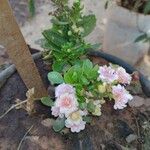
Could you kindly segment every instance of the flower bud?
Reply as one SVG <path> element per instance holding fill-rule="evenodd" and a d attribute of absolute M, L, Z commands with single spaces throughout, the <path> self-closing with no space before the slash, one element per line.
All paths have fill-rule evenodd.
<path fill-rule="evenodd" d="M 68 35 L 71 36 L 72 34 L 72 32 L 70 31 L 68 31 Z"/>
<path fill-rule="evenodd" d="M 106 91 L 106 84 L 102 84 L 104 85 L 99 85 L 98 87 L 98 91 L 101 93 L 105 93 Z"/>

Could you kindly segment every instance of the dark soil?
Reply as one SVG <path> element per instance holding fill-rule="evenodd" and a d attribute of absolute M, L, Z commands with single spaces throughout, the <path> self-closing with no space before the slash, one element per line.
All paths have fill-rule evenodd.
<path fill-rule="evenodd" d="M 146 115 L 138 110 L 127 107 L 126 109 L 119 111 L 114 111 L 112 102 L 106 103 L 102 109 L 102 117 L 95 117 L 91 125 L 87 125 L 85 130 L 79 134 L 74 134 L 68 133 L 63 136 L 59 133 L 55 133 L 51 127 L 46 127 L 41 123 L 44 119 L 48 118 L 52 118 L 50 108 L 44 106 L 39 102 L 37 102 L 36 107 L 36 114 L 29 116 L 26 111 L 22 109 L 16 110 L 15 109 L 8 113 L 4 118 L 0 120 L 0 150 L 16 150 L 21 140 L 29 128 L 33 125 L 35 126 L 33 128 L 24 140 L 21 146 L 20 150 L 122 150 L 124 146 L 133 149 L 142 150 L 141 136 L 141 128 L 139 120 L 141 121 L 140 116 Z M 17 72 L 7 81 L 7 82 L 0 92 L 0 114 L 2 114 L 10 107 L 15 103 L 16 98 L 23 100 L 26 98 L 25 93 L 27 90 L 25 86 Z M 36 60 L 36 64 L 38 68 L 46 87 L 48 87 L 48 82 L 46 77 L 48 72 L 48 68 L 41 59 Z M 134 134 L 138 136 L 138 140 L 135 140 L 130 144 L 126 142 L 125 138 L 130 134 Z M 106 63 L 104 60 L 94 59 L 98 63 Z"/>
<path fill-rule="evenodd" d="M 134 11 L 140 13 L 144 13 L 144 8 L 145 10 L 146 2 L 149 0 L 119 0 L 117 1 L 119 5 L 128 9 L 132 11 Z"/>

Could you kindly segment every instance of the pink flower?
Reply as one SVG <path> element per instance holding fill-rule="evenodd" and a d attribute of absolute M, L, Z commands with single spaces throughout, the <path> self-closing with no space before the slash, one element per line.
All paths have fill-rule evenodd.
<path fill-rule="evenodd" d="M 114 109 L 122 109 L 128 105 L 125 105 L 129 102 L 128 101 L 133 99 L 132 95 L 130 94 L 129 93 L 123 86 L 119 85 L 115 86 L 114 87 L 113 85 L 112 90 L 113 97 L 115 101 Z"/>
<path fill-rule="evenodd" d="M 83 121 L 82 116 L 82 114 L 83 116 L 82 111 L 78 111 L 74 112 L 68 116 L 68 117 L 65 122 L 65 125 L 66 127 L 71 129 L 71 132 L 78 132 L 76 133 L 80 132 L 80 131 L 85 129 L 85 125 L 86 123 L 87 122 Z"/>
<path fill-rule="evenodd" d="M 51 108 L 52 114 L 54 117 L 58 117 L 58 115 L 61 119 L 62 118 L 64 117 L 64 115 L 60 113 L 60 108 L 55 106 L 54 106 Z"/>
<path fill-rule="evenodd" d="M 116 80 L 118 79 L 118 77 L 114 69 L 113 69 L 109 66 L 108 68 L 106 65 L 102 67 L 99 67 L 98 74 L 99 72 L 99 76 L 98 79 L 103 81 L 104 82 L 111 83 Z"/>
<path fill-rule="evenodd" d="M 71 113 L 77 110 L 78 104 L 76 97 L 72 94 L 66 93 L 62 95 L 56 99 L 55 106 L 59 108 L 61 114 L 65 114 L 66 117 Z"/>
<path fill-rule="evenodd" d="M 130 74 L 128 74 L 124 68 L 120 67 L 118 67 L 116 71 L 117 76 L 118 74 L 118 79 L 119 83 L 124 84 L 130 84 L 132 78 L 131 78 Z"/>
<path fill-rule="evenodd" d="M 60 85 L 56 87 L 55 92 L 55 97 L 59 97 L 63 94 L 67 93 L 71 94 L 75 94 L 75 89 L 73 88 L 74 87 L 68 84 L 62 83 L 64 84 L 60 84 Z"/>

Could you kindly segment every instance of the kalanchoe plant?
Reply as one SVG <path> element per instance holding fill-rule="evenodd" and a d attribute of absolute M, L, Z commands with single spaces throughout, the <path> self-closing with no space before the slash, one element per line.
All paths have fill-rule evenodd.
<path fill-rule="evenodd" d="M 53 0 L 54 4 L 56 5 L 58 9 L 54 12 L 50 13 L 54 16 L 53 17 L 51 21 L 52 22 L 52 26 L 51 28 L 46 30 L 42 33 L 44 37 L 42 44 L 42 46 L 45 50 L 44 55 L 44 59 L 47 60 L 53 60 L 53 64 L 52 67 L 54 71 L 62 72 L 63 68 L 74 65 L 76 61 L 80 59 L 81 56 L 85 55 L 88 51 L 88 49 L 93 48 L 93 46 L 92 45 L 85 42 L 84 37 L 91 33 L 94 28 L 96 24 L 96 20 L 95 15 L 90 15 L 84 16 L 82 12 L 83 8 L 81 4 L 80 0 L 75 0 L 72 6 L 69 7 L 68 2 L 68 0 Z"/>
<path fill-rule="evenodd" d="M 55 89 L 55 100 L 54 102 L 48 98 L 43 98 L 42 103 L 48 106 L 51 106 L 52 115 L 57 118 L 57 119 L 52 128 L 57 132 L 61 131 L 65 127 L 70 128 L 72 132 L 79 132 L 85 128 L 86 123 L 90 122 L 93 116 L 101 116 L 101 108 L 105 101 L 114 100 L 114 109 L 122 109 L 127 106 L 128 101 L 132 99 L 132 97 L 126 89 L 125 90 L 126 85 L 130 84 L 132 78 L 125 70 L 125 69 L 116 65 L 102 66 L 94 65 L 90 60 L 86 59 L 79 62 L 73 66 L 63 74 L 53 71 L 48 74 L 48 78 L 51 84 L 58 85 Z"/>

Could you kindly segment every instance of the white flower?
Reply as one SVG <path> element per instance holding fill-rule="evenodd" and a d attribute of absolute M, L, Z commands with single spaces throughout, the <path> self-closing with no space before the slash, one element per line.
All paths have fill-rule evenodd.
<path fill-rule="evenodd" d="M 74 87 L 68 84 L 62 83 L 64 84 L 60 84 L 60 85 L 56 87 L 55 92 L 55 97 L 59 97 L 63 94 L 67 93 L 71 94 L 75 94 L 75 89 L 73 88 Z"/>
<path fill-rule="evenodd" d="M 74 112 L 68 116 L 68 117 L 65 122 L 65 125 L 66 127 L 71 129 L 71 132 L 78 132 L 76 133 L 80 132 L 80 131 L 85 129 L 85 125 L 86 123 L 87 122 L 83 121 L 82 116 L 82 114 L 83 116 L 82 111 L 78 111 Z"/>
<path fill-rule="evenodd" d="M 109 66 L 108 68 L 105 64 L 105 66 L 99 67 L 98 74 L 99 72 L 99 76 L 98 79 L 104 81 L 102 82 L 111 83 L 118 79 L 118 77 L 114 69 L 113 69 Z"/>
<path fill-rule="evenodd" d="M 61 118 L 65 117 L 63 116 L 65 115 L 60 113 L 60 108 L 55 106 L 54 106 L 51 108 L 52 114 L 54 117 L 58 117 L 59 116 Z"/>
<path fill-rule="evenodd" d="M 119 83 L 124 84 L 130 84 L 132 78 L 131 78 L 130 74 L 128 74 L 124 68 L 120 67 L 118 67 L 116 71 L 117 76 L 118 74 L 118 79 Z"/>
<path fill-rule="evenodd" d="M 62 95 L 56 99 L 55 106 L 59 108 L 61 114 L 65 114 L 66 117 L 71 113 L 77 110 L 78 104 L 77 100 L 75 96 L 76 95 L 66 93 Z"/>
<path fill-rule="evenodd" d="M 130 94 L 129 93 L 123 86 L 119 85 L 115 86 L 114 87 L 113 85 L 112 90 L 113 97 L 115 101 L 114 109 L 122 109 L 128 105 L 125 105 L 129 102 L 128 101 L 133 99 L 132 95 Z"/>

